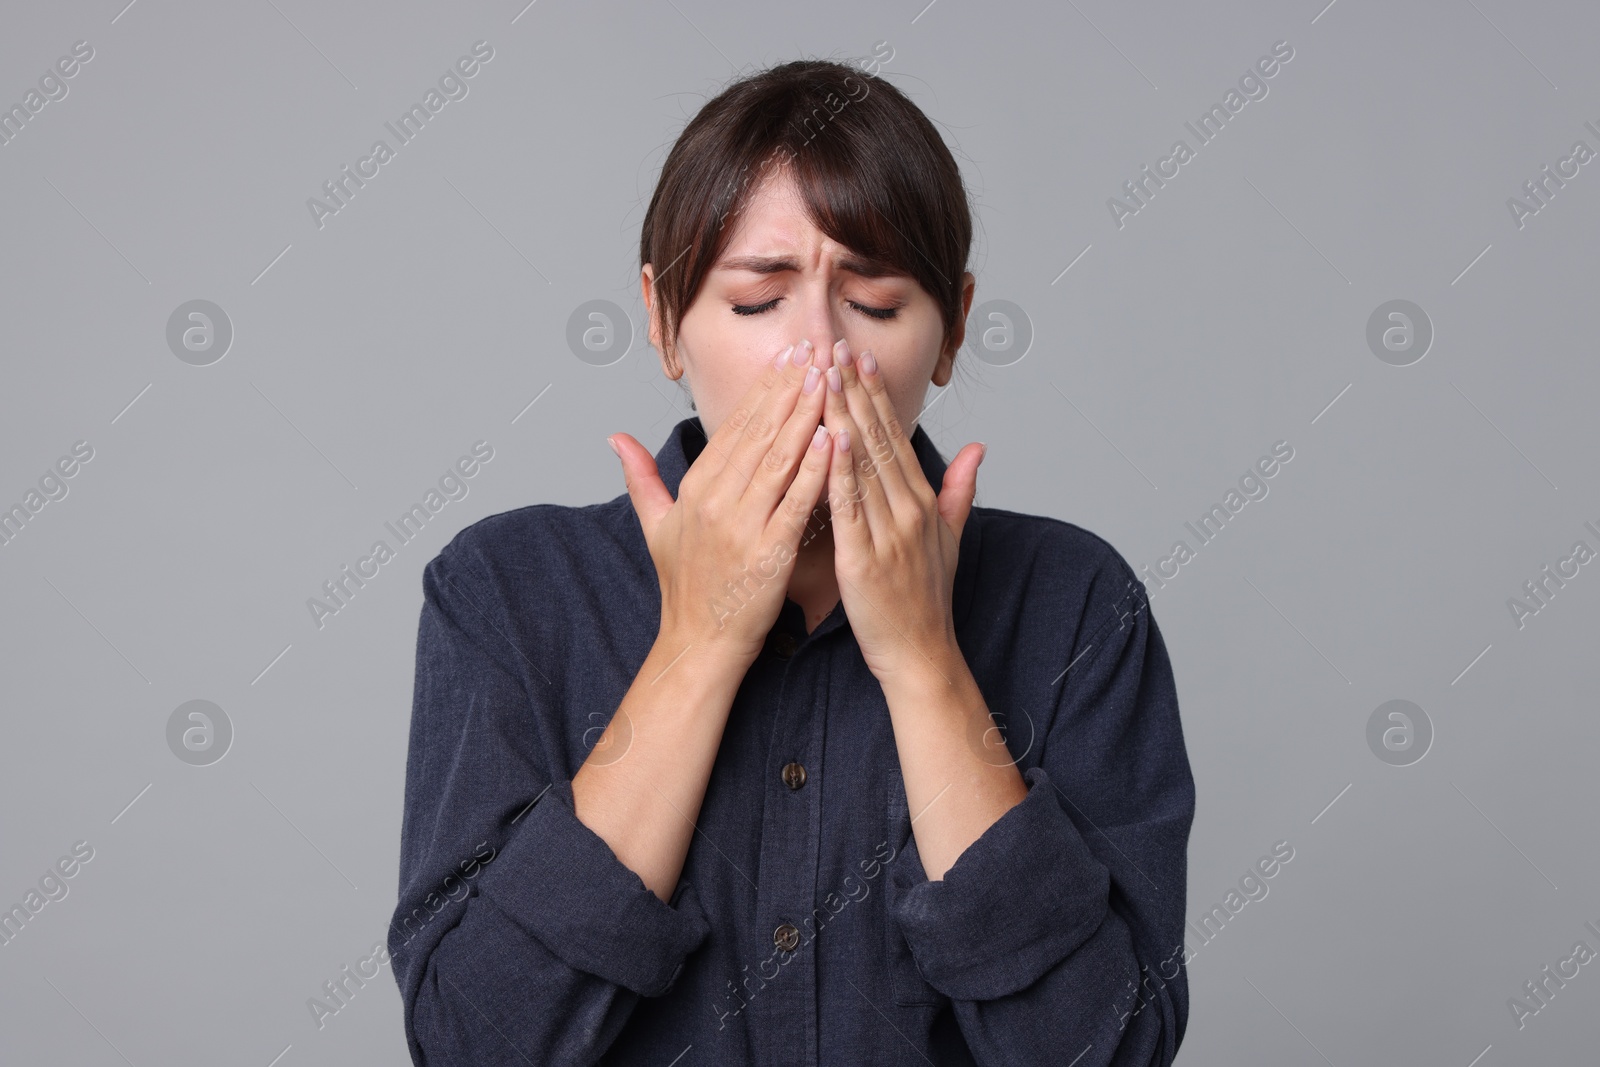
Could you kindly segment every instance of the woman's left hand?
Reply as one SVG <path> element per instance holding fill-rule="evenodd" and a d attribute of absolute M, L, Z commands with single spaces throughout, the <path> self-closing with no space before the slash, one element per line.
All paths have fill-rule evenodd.
<path fill-rule="evenodd" d="M 833 366 L 828 370 L 823 423 L 835 438 L 828 487 L 840 598 L 867 665 L 882 685 L 945 673 L 948 655 L 958 652 L 952 610 L 953 586 L 961 535 L 975 498 L 977 469 L 986 448 L 970 443 L 949 463 L 939 493 L 929 484 L 869 350 L 857 361 L 842 338 L 833 349 Z"/>

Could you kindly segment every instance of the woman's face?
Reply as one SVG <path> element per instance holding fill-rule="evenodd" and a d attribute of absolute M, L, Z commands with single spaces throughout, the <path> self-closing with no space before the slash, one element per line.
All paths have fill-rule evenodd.
<path fill-rule="evenodd" d="M 869 349 L 876 359 L 894 407 L 908 436 L 914 431 L 930 382 L 941 387 L 950 380 L 955 350 L 961 344 L 964 319 L 974 291 L 973 275 L 963 274 L 963 318 L 947 351 L 943 347 L 943 321 L 934 299 L 909 275 L 869 277 L 852 269 L 853 251 L 831 240 L 808 219 L 787 168 L 780 168 L 752 193 L 743 216 L 680 323 L 675 352 L 661 354 L 664 371 L 671 380 L 685 375 L 706 435 L 712 435 L 778 352 L 807 338 L 817 350 L 813 360 L 827 369 L 835 342 L 844 337 L 854 357 Z M 653 264 L 644 268 L 642 281 L 647 308 L 652 308 Z M 649 339 L 661 351 L 661 330 L 652 311 Z"/>

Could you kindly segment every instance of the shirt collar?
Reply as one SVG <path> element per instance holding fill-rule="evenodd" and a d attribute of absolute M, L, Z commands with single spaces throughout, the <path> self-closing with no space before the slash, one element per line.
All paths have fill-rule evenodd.
<path fill-rule="evenodd" d="M 676 500 L 682 478 L 707 444 L 707 438 L 699 416 L 681 420 L 673 429 L 655 457 L 660 478 Z M 936 495 L 942 490 L 947 463 L 919 423 L 911 435 L 911 443 L 920 466 Z"/>

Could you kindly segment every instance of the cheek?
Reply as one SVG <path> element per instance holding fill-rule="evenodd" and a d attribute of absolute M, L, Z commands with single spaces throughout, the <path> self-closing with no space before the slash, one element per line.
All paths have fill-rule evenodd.
<path fill-rule="evenodd" d="M 715 432 L 715 427 L 739 402 L 758 381 L 777 353 L 776 349 L 765 352 L 751 348 L 747 341 L 736 344 L 723 342 L 700 331 L 693 336 L 682 334 L 678 355 L 686 375 L 685 381 L 694 396 L 696 409 L 692 414 L 698 415 L 709 432 Z"/>
<path fill-rule="evenodd" d="M 920 411 L 924 403 L 929 380 L 927 376 L 914 377 L 912 372 L 897 374 L 891 371 L 886 373 L 888 396 L 895 414 L 908 434 L 913 420 Z"/>
<path fill-rule="evenodd" d="M 930 325 L 919 331 L 916 339 L 904 347 L 878 355 L 880 374 L 885 382 L 894 410 L 904 425 L 910 426 L 927 402 L 932 376 L 937 363 L 942 334 L 935 326 Z"/>

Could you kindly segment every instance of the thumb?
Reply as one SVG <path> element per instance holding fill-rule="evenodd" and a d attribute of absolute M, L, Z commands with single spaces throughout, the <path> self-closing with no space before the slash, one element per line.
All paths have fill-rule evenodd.
<path fill-rule="evenodd" d="M 652 536 L 656 527 L 675 502 L 660 476 L 653 454 L 629 434 L 617 433 L 607 438 L 607 442 L 621 461 L 626 488 L 647 539 Z"/>
<path fill-rule="evenodd" d="M 986 453 L 986 445 L 980 442 L 963 448 L 945 470 L 943 486 L 938 498 L 938 512 L 954 532 L 959 545 L 964 526 L 970 514 L 976 492 L 977 470 Z"/>

